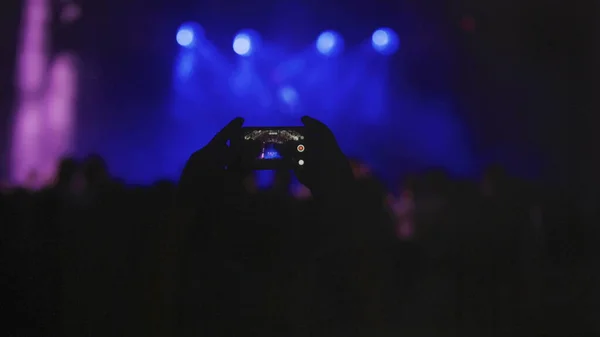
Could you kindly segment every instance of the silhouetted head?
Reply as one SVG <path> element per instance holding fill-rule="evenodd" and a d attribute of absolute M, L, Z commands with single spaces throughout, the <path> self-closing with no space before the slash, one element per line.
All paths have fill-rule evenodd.
<path fill-rule="evenodd" d="M 24 187 L 28 189 L 37 189 L 41 187 L 40 175 L 39 175 L 38 171 L 34 170 L 30 170 L 27 175 L 24 183 Z"/>
<path fill-rule="evenodd" d="M 56 184 L 63 186 L 69 185 L 72 181 L 75 175 L 79 169 L 79 163 L 73 158 L 63 158 L 60 162 L 58 168 L 56 179 Z"/>
<path fill-rule="evenodd" d="M 507 187 L 506 185 L 508 182 L 508 176 L 504 168 L 498 164 L 494 164 L 489 166 L 484 172 L 483 178 L 481 184 L 482 193 L 489 196 L 499 193 L 499 190 Z"/>
<path fill-rule="evenodd" d="M 101 183 L 106 181 L 109 179 L 109 175 L 108 168 L 105 161 L 101 156 L 96 154 L 92 154 L 84 160 L 83 167 L 84 175 L 88 183 L 93 184 Z"/>
<path fill-rule="evenodd" d="M 448 191 L 450 180 L 447 174 L 443 169 L 439 168 L 435 168 L 430 170 L 424 175 L 423 180 L 423 187 L 426 193 L 443 194 Z"/>
<path fill-rule="evenodd" d="M 398 192 L 409 191 L 414 191 L 417 180 L 417 176 L 416 175 L 411 173 L 406 175 L 400 179 L 398 187 Z"/>
<path fill-rule="evenodd" d="M 506 179 L 507 175 L 507 173 L 505 169 L 499 164 L 494 164 L 487 167 L 484 173 L 484 179 L 487 180 L 494 182 L 500 182 Z"/>

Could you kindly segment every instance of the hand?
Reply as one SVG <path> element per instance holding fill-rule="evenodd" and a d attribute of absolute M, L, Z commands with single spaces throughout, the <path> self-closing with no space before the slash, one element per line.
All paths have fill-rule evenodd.
<path fill-rule="evenodd" d="M 353 186 L 354 179 L 351 167 L 348 160 L 340 148 L 332 132 L 325 124 L 311 117 L 306 116 L 301 119 L 305 127 L 306 158 L 305 165 L 296 169 L 296 174 L 299 181 L 310 189 L 312 194 L 317 198 L 332 195 L 337 195 L 342 194 Z"/>
<path fill-rule="evenodd" d="M 186 163 L 180 179 L 179 185 L 178 202 L 189 205 L 194 204 L 196 205 L 208 199 L 222 194 L 226 185 L 230 185 L 227 180 L 229 178 L 225 168 L 235 162 L 237 157 L 236 151 L 231 149 L 226 143 L 238 135 L 244 122 L 242 118 L 238 117 L 229 122 L 206 146 L 192 154 Z"/>
<path fill-rule="evenodd" d="M 179 279 L 172 281 L 176 310 L 183 314 L 177 328 L 182 329 L 179 334 L 189 329 L 195 330 L 196 326 L 198 307 L 193 303 L 206 297 L 206 292 L 212 285 L 203 274 L 205 270 L 211 270 L 211 275 L 222 269 L 216 265 L 223 262 L 222 251 L 229 249 L 228 245 L 236 241 L 232 239 L 236 234 L 234 228 L 228 225 L 236 222 L 235 213 L 230 207 L 230 189 L 237 185 L 231 180 L 235 180 L 241 186 L 242 172 L 228 169 L 237 161 L 236 150 L 228 146 L 227 142 L 240 135 L 243 119 L 237 117 L 228 124 L 205 146 L 191 155 L 183 170 L 178 187 L 176 208 L 173 217 L 173 223 L 169 230 L 168 242 L 170 251 L 167 255 L 166 266 L 176 266 L 175 273 Z M 190 296 L 195 301 L 190 301 Z"/>

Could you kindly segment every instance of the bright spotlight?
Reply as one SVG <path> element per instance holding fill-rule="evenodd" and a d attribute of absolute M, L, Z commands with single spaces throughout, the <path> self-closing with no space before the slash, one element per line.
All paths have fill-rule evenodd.
<path fill-rule="evenodd" d="M 329 56 L 333 55 L 339 52 L 342 48 L 343 42 L 341 36 L 335 32 L 331 31 L 326 31 L 321 33 L 318 38 L 316 42 L 316 47 L 319 52 L 324 55 Z"/>
<path fill-rule="evenodd" d="M 238 55 L 242 55 L 243 56 L 249 53 L 250 53 L 252 45 L 251 46 L 251 41 L 249 36 L 245 34 L 240 34 L 235 37 L 233 44 L 233 49 Z"/>
<path fill-rule="evenodd" d="M 258 42 L 258 34 L 251 31 L 244 31 L 237 34 L 234 39 L 233 44 L 233 49 L 235 53 L 241 56 L 248 56 L 252 54 L 256 50 Z"/>
<path fill-rule="evenodd" d="M 380 28 L 373 33 L 372 38 L 372 45 L 374 49 L 378 52 L 382 54 L 387 55 L 394 53 L 399 47 L 399 39 L 396 33 L 392 30 L 388 28 Z"/>
<path fill-rule="evenodd" d="M 180 30 L 179 30 L 176 37 L 177 41 L 180 46 L 186 47 L 192 44 L 194 39 L 194 35 L 193 31 L 186 29 L 182 29 Z"/>
<path fill-rule="evenodd" d="M 199 39 L 203 36 L 203 32 L 201 27 L 197 24 L 193 23 L 183 23 L 180 27 L 176 35 L 176 40 L 179 45 L 183 47 L 191 47 L 195 45 Z"/>

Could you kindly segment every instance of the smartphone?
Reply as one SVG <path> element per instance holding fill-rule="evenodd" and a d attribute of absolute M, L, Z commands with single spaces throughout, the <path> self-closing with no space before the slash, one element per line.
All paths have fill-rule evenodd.
<path fill-rule="evenodd" d="M 269 170 L 292 169 L 304 166 L 306 158 L 306 149 L 304 141 L 304 127 L 243 127 L 239 140 L 243 154 L 242 162 L 242 166 L 247 169 L 260 170 Z"/>

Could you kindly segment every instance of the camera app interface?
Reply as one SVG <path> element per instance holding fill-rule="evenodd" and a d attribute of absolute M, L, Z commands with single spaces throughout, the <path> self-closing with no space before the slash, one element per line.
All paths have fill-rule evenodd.
<path fill-rule="evenodd" d="M 244 141 L 253 141 L 261 143 L 261 150 L 256 159 L 259 160 L 275 160 L 290 159 L 294 160 L 298 156 L 294 154 L 301 154 L 305 149 L 303 143 L 304 137 L 299 131 L 291 129 L 258 129 L 247 132 L 243 137 Z M 298 163 L 302 166 L 302 161 Z"/>

